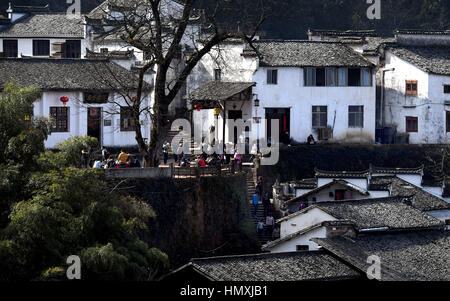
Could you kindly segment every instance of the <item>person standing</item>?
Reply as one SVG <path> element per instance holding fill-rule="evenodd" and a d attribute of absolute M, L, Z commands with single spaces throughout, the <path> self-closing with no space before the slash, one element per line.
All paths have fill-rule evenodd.
<path fill-rule="evenodd" d="M 260 176 L 257 181 L 256 190 L 258 194 L 258 195 L 261 199 L 263 195 L 263 184 L 262 177 Z"/>
<path fill-rule="evenodd" d="M 253 215 L 255 218 L 257 215 L 258 206 L 259 202 L 258 196 L 255 192 L 255 194 L 253 194 L 253 204 L 254 208 Z"/>
<path fill-rule="evenodd" d="M 164 165 L 167 165 L 168 158 L 169 152 L 169 145 L 167 141 L 166 140 L 163 144 L 162 149 L 163 147 L 163 157 Z"/>
<path fill-rule="evenodd" d="M 269 213 L 270 209 L 270 203 L 269 194 L 267 193 L 265 193 L 263 199 L 262 199 L 264 210 L 264 216 L 267 217 Z"/>
<path fill-rule="evenodd" d="M 272 235 L 274 224 L 274 220 L 273 216 L 269 215 L 266 218 L 266 234 L 271 237 Z"/>
<path fill-rule="evenodd" d="M 257 225 L 257 231 L 258 235 L 262 235 L 264 231 L 264 224 L 263 220 L 260 220 Z"/>
<path fill-rule="evenodd" d="M 89 160 L 89 153 L 87 151 L 83 149 L 81 152 L 82 154 L 81 156 L 82 168 L 88 168 Z"/>

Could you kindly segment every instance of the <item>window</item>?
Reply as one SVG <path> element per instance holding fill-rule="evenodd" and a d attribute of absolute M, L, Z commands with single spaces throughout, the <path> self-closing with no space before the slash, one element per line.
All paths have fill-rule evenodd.
<path fill-rule="evenodd" d="M 221 69 L 216 69 L 214 70 L 215 74 L 215 81 L 221 81 Z"/>
<path fill-rule="evenodd" d="M 372 76 L 371 69 L 363 68 L 365 69 L 361 69 L 361 86 L 372 86 Z"/>
<path fill-rule="evenodd" d="M 418 117 L 406 117 L 406 132 L 418 132 Z"/>
<path fill-rule="evenodd" d="M 312 127 L 316 129 L 317 128 L 323 128 L 327 127 L 327 106 L 313 106 L 312 109 Z"/>
<path fill-rule="evenodd" d="M 316 73 L 315 72 L 315 68 L 305 68 L 304 71 L 305 82 L 305 86 L 315 86 L 316 81 L 315 77 Z"/>
<path fill-rule="evenodd" d="M 329 86 L 337 86 L 337 69 L 335 68 L 326 68 L 326 85 Z"/>
<path fill-rule="evenodd" d="M 50 41 L 48 40 L 33 40 L 33 56 L 49 56 L 50 54 Z"/>
<path fill-rule="evenodd" d="M 348 86 L 348 69 L 346 68 L 339 68 L 338 71 L 338 85 L 341 86 Z"/>
<path fill-rule="evenodd" d="M 311 68 L 309 67 L 304 69 L 305 86 L 336 86 L 337 84 L 337 77 L 336 68 Z"/>
<path fill-rule="evenodd" d="M 97 104 L 107 103 L 109 95 L 108 93 L 84 93 L 84 103 Z"/>
<path fill-rule="evenodd" d="M 272 84 L 276 85 L 277 84 L 278 70 L 274 69 L 272 70 L 267 70 L 267 84 Z"/>
<path fill-rule="evenodd" d="M 309 246 L 307 245 L 297 245 L 296 247 L 296 251 L 309 251 Z"/>
<path fill-rule="evenodd" d="M 14 58 L 18 57 L 18 41 L 16 40 L 3 40 L 3 53 L 4 57 L 9 58 Z"/>
<path fill-rule="evenodd" d="M 364 117 L 364 107 L 362 106 L 349 106 L 348 111 L 348 126 L 351 128 L 363 128 L 364 120 L 363 115 Z"/>
<path fill-rule="evenodd" d="M 50 107 L 50 115 L 54 122 L 52 129 L 52 132 L 69 132 L 69 108 L 67 107 Z"/>
<path fill-rule="evenodd" d="M 134 131 L 134 119 L 132 116 L 132 107 L 121 107 L 120 116 L 121 127 L 121 131 L 125 132 L 126 131 Z"/>
<path fill-rule="evenodd" d="M 450 94 L 450 85 L 444 85 L 444 93 L 446 94 Z"/>
<path fill-rule="evenodd" d="M 325 68 L 317 68 L 315 69 L 316 73 L 316 82 L 315 86 L 326 86 L 326 75 Z"/>
<path fill-rule="evenodd" d="M 357 68 L 349 68 L 348 71 L 348 86 L 361 86 L 361 69 Z"/>
<path fill-rule="evenodd" d="M 407 79 L 406 84 L 406 95 L 417 95 L 418 93 L 418 81 L 408 81 Z"/>
<path fill-rule="evenodd" d="M 446 132 L 450 132 L 450 111 L 446 111 Z"/>
<path fill-rule="evenodd" d="M 66 57 L 69 58 L 81 58 L 81 40 L 67 40 L 66 43 Z"/>

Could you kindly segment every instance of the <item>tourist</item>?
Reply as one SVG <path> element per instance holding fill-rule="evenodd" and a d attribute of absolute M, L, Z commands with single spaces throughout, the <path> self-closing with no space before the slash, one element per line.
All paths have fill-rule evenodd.
<path fill-rule="evenodd" d="M 263 192 L 263 183 L 261 175 L 260 177 L 258 177 L 256 188 L 256 192 L 257 192 L 259 197 L 262 198 Z"/>
<path fill-rule="evenodd" d="M 264 211 L 264 215 L 265 217 L 268 216 L 270 209 L 270 200 L 268 192 L 267 194 L 266 192 L 262 200 L 263 202 Z"/>
<path fill-rule="evenodd" d="M 257 225 L 257 231 L 258 235 L 262 235 L 264 231 L 264 224 L 263 220 L 260 220 Z"/>
<path fill-rule="evenodd" d="M 81 152 L 82 154 L 81 156 L 82 168 L 88 168 L 89 162 L 89 154 L 84 148 Z"/>
<path fill-rule="evenodd" d="M 273 216 L 269 215 L 266 218 L 266 233 L 268 236 L 272 236 L 272 233 L 274 225 L 274 220 Z"/>
<path fill-rule="evenodd" d="M 131 168 L 141 168 L 141 164 L 139 160 L 133 156 L 128 157 L 130 158 L 129 163 L 130 161 L 129 166 Z"/>
<path fill-rule="evenodd" d="M 253 203 L 254 209 L 253 216 L 256 217 L 257 215 L 258 206 L 259 202 L 258 196 L 255 192 L 255 194 L 253 194 Z"/>
<path fill-rule="evenodd" d="M 256 157 L 257 157 L 258 151 L 257 145 L 255 142 L 252 146 L 252 148 L 250 152 L 251 156 L 250 158 L 250 162 L 253 162 Z"/>
<path fill-rule="evenodd" d="M 315 144 L 315 140 L 312 134 L 309 136 L 308 135 L 307 142 L 308 144 L 313 145 Z"/>
<path fill-rule="evenodd" d="M 163 147 L 163 157 L 164 165 L 167 165 L 168 158 L 169 148 L 170 147 L 168 142 L 166 140 L 163 144 L 162 149 Z"/>
<path fill-rule="evenodd" d="M 93 168 L 96 169 L 101 169 L 102 167 L 102 161 L 98 160 L 97 159 L 94 163 Z"/>
<path fill-rule="evenodd" d="M 119 155 L 118 154 L 118 159 L 119 163 L 126 163 L 128 159 L 129 155 L 130 154 L 128 154 L 122 149 Z"/>
<path fill-rule="evenodd" d="M 199 157 L 198 160 L 198 166 L 201 167 L 206 167 L 207 165 L 204 159 L 202 158 L 204 157 Z"/>
<path fill-rule="evenodd" d="M 106 161 L 108 159 L 107 156 L 108 151 L 107 150 L 103 145 L 101 148 L 102 157 L 102 161 Z"/>

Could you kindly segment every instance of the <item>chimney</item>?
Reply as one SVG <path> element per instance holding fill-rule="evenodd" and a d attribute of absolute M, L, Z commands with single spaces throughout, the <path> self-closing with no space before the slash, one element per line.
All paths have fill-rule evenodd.
<path fill-rule="evenodd" d="M 9 18 L 11 21 L 12 17 L 13 11 L 11 2 L 9 2 L 9 6 L 7 10 L 6 11 L 8 16 L 8 20 Z"/>

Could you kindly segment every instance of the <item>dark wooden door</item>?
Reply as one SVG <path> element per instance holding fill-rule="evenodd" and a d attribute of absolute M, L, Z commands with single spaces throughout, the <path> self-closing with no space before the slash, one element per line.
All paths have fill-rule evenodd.
<path fill-rule="evenodd" d="M 87 115 L 88 113 L 87 120 L 88 120 L 87 133 L 88 136 L 97 138 L 100 144 L 102 144 L 101 135 L 101 123 L 102 119 L 101 117 L 102 109 L 97 107 L 98 108 L 88 108 L 88 110 Z"/>
<path fill-rule="evenodd" d="M 271 120 L 278 120 L 279 124 L 279 138 L 281 143 L 288 144 L 290 143 L 290 108 L 266 108 L 267 132 L 268 141 L 272 141 L 272 133 Z"/>

